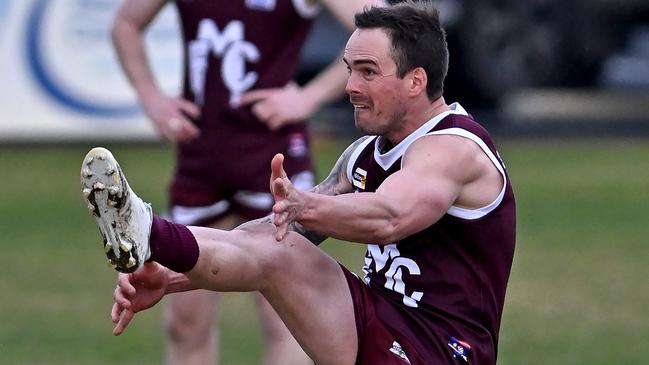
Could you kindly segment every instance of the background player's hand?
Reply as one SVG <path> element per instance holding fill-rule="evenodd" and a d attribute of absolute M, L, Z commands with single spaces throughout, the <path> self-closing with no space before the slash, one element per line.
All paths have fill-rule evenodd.
<path fill-rule="evenodd" d="M 271 130 L 277 130 L 285 125 L 293 123 L 307 119 L 314 111 L 314 104 L 304 96 L 301 88 L 295 82 L 291 82 L 282 88 L 274 88 L 253 90 L 243 94 L 240 99 L 239 106 L 252 105 L 252 111 L 255 116 Z"/>
<path fill-rule="evenodd" d="M 195 104 L 189 101 L 179 97 L 172 97 L 159 93 L 155 93 L 141 99 L 146 114 L 154 123 L 156 127 L 163 137 L 170 142 L 175 143 L 184 143 L 192 140 L 198 137 L 200 132 L 197 126 L 191 122 L 189 118 L 198 119 L 200 116 L 200 108 Z"/>
<path fill-rule="evenodd" d="M 162 266 L 153 262 L 147 262 L 138 270 L 131 274 L 119 274 L 118 279 L 117 286 L 114 293 L 114 302 L 111 313 L 111 319 L 116 325 L 112 333 L 119 336 L 126 328 L 136 313 L 149 308 L 153 306 L 161 300 L 165 293 L 168 283 L 168 278 L 166 269 Z"/>
<path fill-rule="evenodd" d="M 273 222 L 277 228 L 276 240 L 281 241 L 287 233 L 289 224 L 296 220 L 304 206 L 304 201 L 299 190 L 295 188 L 285 173 L 283 166 L 284 156 L 281 154 L 276 154 L 271 162 L 271 180 L 270 187 L 275 203 L 272 209 L 274 214 L 273 218 Z"/>

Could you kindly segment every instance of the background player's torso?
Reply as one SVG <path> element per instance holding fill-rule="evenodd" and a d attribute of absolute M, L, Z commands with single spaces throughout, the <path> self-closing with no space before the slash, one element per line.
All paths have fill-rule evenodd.
<path fill-rule="evenodd" d="M 201 105 L 203 114 L 198 124 L 204 129 L 219 123 L 232 123 L 249 128 L 265 128 L 252 115 L 247 107 L 231 108 L 229 103 L 237 101 L 241 94 L 253 89 L 276 87 L 281 87 L 293 79 L 299 62 L 300 51 L 311 27 L 312 19 L 317 13 L 318 8 L 308 4 L 308 0 L 240 0 L 228 1 L 206 0 L 177 0 L 176 4 L 181 18 L 185 51 L 184 86 L 184 97 Z"/>

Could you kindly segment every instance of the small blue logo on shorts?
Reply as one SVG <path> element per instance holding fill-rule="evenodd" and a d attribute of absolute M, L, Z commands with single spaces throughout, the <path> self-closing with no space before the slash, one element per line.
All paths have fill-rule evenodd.
<path fill-rule="evenodd" d="M 458 340 L 454 337 L 450 337 L 448 342 L 448 346 L 452 349 L 453 357 L 458 357 L 462 358 L 466 362 L 468 362 L 468 358 L 471 347 L 468 343 Z"/>

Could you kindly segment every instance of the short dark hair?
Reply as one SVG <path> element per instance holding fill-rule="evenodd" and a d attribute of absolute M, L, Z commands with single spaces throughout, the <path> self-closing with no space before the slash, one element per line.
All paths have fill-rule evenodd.
<path fill-rule="evenodd" d="M 428 76 L 427 93 L 429 99 L 433 100 L 442 95 L 444 82 L 448 69 L 448 49 L 445 32 L 441 26 L 439 18 L 439 11 L 431 1 L 424 0 L 418 1 L 407 0 L 388 7 L 370 7 L 355 15 L 355 24 L 357 28 L 362 29 L 380 28 L 386 31 L 391 43 L 391 55 L 397 66 L 398 77 L 402 78 L 409 72 L 418 67 L 422 67 Z"/>

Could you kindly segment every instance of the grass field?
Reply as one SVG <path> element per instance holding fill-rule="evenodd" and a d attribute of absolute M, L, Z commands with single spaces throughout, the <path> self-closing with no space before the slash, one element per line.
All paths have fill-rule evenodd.
<path fill-rule="evenodd" d="M 597 140 L 549 142 L 501 140 L 501 154 L 507 163 L 517 196 L 518 210 L 518 244 L 503 319 L 499 360 L 500 365 L 535 364 L 646 364 L 649 357 L 649 250 L 649 233 L 649 142 L 641 140 Z M 108 314 L 115 275 L 104 263 L 99 235 L 80 198 L 78 173 L 81 161 L 90 146 L 0 146 L 0 364 L 160 364 L 162 359 L 161 306 L 140 315 L 123 336 L 113 338 Z M 252 298 L 250 294 L 229 294 L 224 298 L 220 316 L 223 333 L 222 358 L 225 365 L 256 364 L 261 351 Z M 165 192 L 172 161 L 171 150 L 160 146 L 110 145 L 137 192 L 159 209 L 165 206 Z M 361 267 L 360 247 L 329 241 L 323 247 L 356 272 Z M 343 148 L 342 143 L 322 142 L 316 144 L 320 172 L 325 171 Z"/>

